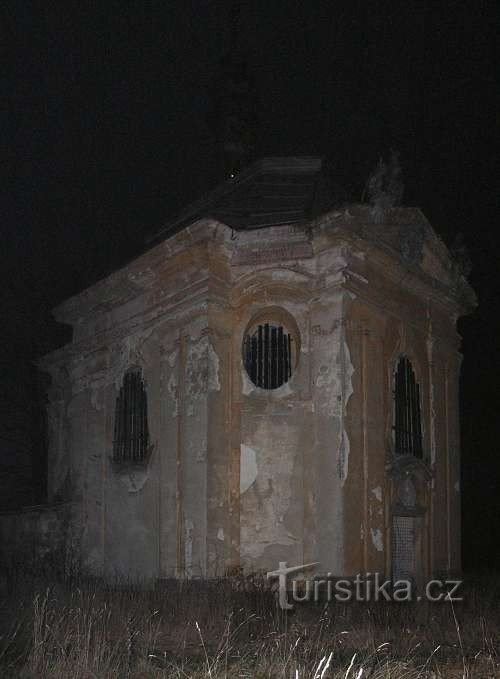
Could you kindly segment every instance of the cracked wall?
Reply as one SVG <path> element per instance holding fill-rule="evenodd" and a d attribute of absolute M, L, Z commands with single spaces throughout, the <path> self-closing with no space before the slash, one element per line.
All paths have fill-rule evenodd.
<path fill-rule="evenodd" d="M 320 561 L 319 570 L 343 576 L 365 571 L 390 572 L 390 531 L 395 483 L 389 472 L 392 417 L 391 366 L 399 352 L 408 352 L 414 361 L 423 393 L 422 416 L 431 480 L 418 479 L 419 496 L 425 508 L 421 543 L 422 561 L 429 570 L 456 568 L 459 561 L 458 355 L 454 316 L 430 297 L 433 288 L 416 274 L 402 279 L 399 260 L 385 250 L 377 249 L 355 210 L 332 214 L 312 225 L 271 227 L 262 232 L 233 232 L 223 225 L 207 220 L 189 227 L 62 306 L 57 314 L 75 328 L 73 343 L 45 359 L 53 378 L 49 402 L 51 500 L 74 500 L 73 530 L 78 534 L 85 560 L 95 571 L 141 578 L 223 574 L 235 568 L 270 570 L 280 561 L 299 563 Z M 290 380 L 274 391 L 256 388 L 242 365 L 242 336 L 253 317 L 266 310 L 291 318 L 301 341 L 297 364 Z M 132 366 L 141 369 L 148 394 L 151 457 L 145 466 L 118 470 L 112 463 L 115 403 L 124 372 Z M 443 263 L 443 254 L 437 259 L 425 255 L 426 276 Z"/>

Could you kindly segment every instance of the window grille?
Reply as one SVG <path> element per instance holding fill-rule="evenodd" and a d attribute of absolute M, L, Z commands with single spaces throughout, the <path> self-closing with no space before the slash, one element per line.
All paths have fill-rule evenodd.
<path fill-rule="evenodd" d="M 149 438 L 147 416 L 147 396 L 144 382 L 139 372 L 126 372 L 117 400 L 116 398 L 113 448 L 113 460 L 119 462 L 141 462 L 145 460 L 148 447 Z"/>
<path fill-rule="evenodd" d="M 292 374 L 294 346 L 293 336 L 281 326 L 266 323 L 260 324 L 245 336 L 243 348 L 243 358 L 245 368 L 251 380 L 256 386 L 266 389 L 276 389 L 288 381 Z"/>
<path fill-rule="evenodd" d="M 408 358 L 403 356 L 399 360 L 395 375 L 394 408 L 394 442 L 396 455 L 412 455 L 418 458 L 422 458 L 422 444 L 420 398 L 420 387 L 416 381 L 414 372 L 411 363 Z"/>

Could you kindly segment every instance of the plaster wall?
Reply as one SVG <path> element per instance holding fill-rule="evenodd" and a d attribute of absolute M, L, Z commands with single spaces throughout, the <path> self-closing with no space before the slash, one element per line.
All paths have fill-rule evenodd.
<path fill-rule="evenodd" d="M 87 566 L 96 572 L 138 578 L 215 575 L 241 568 L 246 571 L 275 569 L 279 561 L 297 564 L 318 561 L 320 570 L 338 575 L 391 571 L 390 535 L 395 489 L 392 461 L 392 375 L 398 355 L 410 355 L 420 385 L 426 472 L 419 481 L 419 500 L 423 508 L 418 550 L 425 572 L 459 568 L 459 469 L 457 397 L 459 360 L 453 301 L 439 296 L 424 276 L 443 277 L 443 253 L 433 257 L 429 246 L 424 258 L 425 274 L 401 265 L 394 253 L 372 244 L 363 223 L 348 212 L 329 215 L 315 225 L 271 227 L 262 231 L 233 234 L 225 225 L 203 220 L 167 240 L 64 305 L 55 313 L 75 328 L 73 342 L 43 361 L 53 378 L 50 396 L 50 499 L 71 499 L 75 502 L 74 526 Z M 265 311 L 293 324 L 300 349 L 290 382 L 270 392 L 253 385 L 244 369 L 241 349 L 245 330 L 256 315 Z M 112 462 L 115 405 L 124 371 L 139 366 L 146 384 L 151 451 L 147 466 L 119 469 Z"/>
<path fill-rule="evenodd" d="M 358 258 L 350 264 L 357 275 L 347 283 L 351 296 L 346 313 L 347 339 L 353 363 L 353 394 L 348 411 L 347 429 L 356 454 L 350 469 L 353 473 L 346 485 L 344 501 L 345 531 L 359 529 L 359 541 L 346 537 L 345 569 L 347 573 L 368 572 L 391 573 L 391 531 L 397 503 L 398 460 L 394 457 L 393 426 L 393 377 L 398 357 L 404 354 L 410 358 L 420 390 L 423 445 L 423 458 L 421 466 L 408 460 L 409 465 L 404 473 L 416 482 L 420 514 L 417 522 L 416 559 L 421 580 L 436 573 L 457 572 L 460 568 L 460 525 L 458 403 L 459 338 L 455 328 L 454 310 L 430 296 L 423 297 L 410 285 L 399 285 L 397 265 L 386 260 L 383 267 L 374 265 L 370 258 Z"/>

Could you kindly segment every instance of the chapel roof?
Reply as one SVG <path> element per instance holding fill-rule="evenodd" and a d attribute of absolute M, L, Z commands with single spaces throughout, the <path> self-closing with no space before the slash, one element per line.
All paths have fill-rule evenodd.
<path fill-rule="evenodd" d="M 108 308 L 138 289 L 148 288 L 156 279 L 147 266 L 148 273 L 144 277 L 142 257 L 156 246 L 198 222 L 213 219 L 236 231 L 246 232 L 241 239 L 233 241 L 247 253 L 256 249 L 250 244 L 259 241 L 259 235 L 251 232 L 268 227 L 315 224 L 317 219 L 338 235 L 351 236 L 358 242 L 364 241 L 398 257 L 404 265 L 423 276 L 433 287 L 451 291 L 451 296 L 459 301 L 467 312 L 477 304 L 474 293 L 450 256 L 450 252 L 419 209 L 414 207 L 395 207 L 387 210 L 382 220 L 374 219 L 373 206 L 349 202 L 344 191 L 332 178 L 319 157 L 268 157 L 255 162 L 233 177 L 229 178 L 205 196 L 187 206 L 148 239 L 143 253 L 85 290 L 59 305 L 53 312 L 60 322 L 71 323 L 82 314 L 82 309 Z"/>
<path fill-rule="evenodd" d="M 235 175 L 230 177 L 212 191 L 186 207 L 148 239 L 149 244 L 163 240 L 202 218 L 214 218 L 237 230 L 250 230 L 285 224 L 289 225 L 306 221 L 314 215 L 322 198 L 325 177 L 322 173 L 323 164 L 321 158 L 306 156 L 304 157 L 265 157 L 253 163 Z M 333 194 L 330 199 L 335 202 Z"/>

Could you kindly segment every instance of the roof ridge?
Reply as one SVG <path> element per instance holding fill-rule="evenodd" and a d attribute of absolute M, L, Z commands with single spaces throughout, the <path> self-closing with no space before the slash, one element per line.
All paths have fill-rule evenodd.
<path fill-rule="evenodd" d="M 213 189 L 185 207 L 174 217 L 167 222 L 160 230 L 146 238 L 146 244 L 151 245 L 161 241 L 197 220 L 203 217 L 214 216 L 218 211 L 225 212 L 223 202 L 225 198 L 247 184 L 254 183 L 256 179 L 260 177 L 261 181 L 259 185 L 265 185 L 267 180 L 262 177 L 267 174 L 282 174 L 286 176 L 293 175 L 309 177 L 311 186 L 308 194 L 299 193 L 304 196 L 303 212 L 309 209 L 314 195 L 314 187 L 322 168 L 322 159 L 317 156 L 266 156 L 255 161 L 234 176 L 229 177 Z M 235 224 L 227 224 L 233 228 L 259 228 L 258 225 L 243 226 Z M 250 215 L 260 213 L 256 206 L 256 210 L 248 212 Z M 279 208 L 275 208 L 277 215 L 281 214 Z M 283 196 L 285 201 L 289 196 Z"/>

